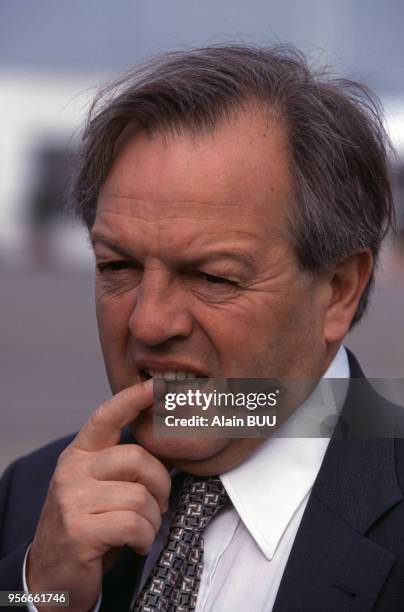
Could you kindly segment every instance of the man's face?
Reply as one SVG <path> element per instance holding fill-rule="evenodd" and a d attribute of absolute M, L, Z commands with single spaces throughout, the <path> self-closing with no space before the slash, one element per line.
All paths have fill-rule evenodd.
<path fill-rule="evenodd" d="M 323 336 L 324 310 L 322 279 L 302 272 L 286 233 L 286 210 L 291 210 L 294 198 L 288 146 L 280 123 L 271 123 L 251 111 L 220 125 L 213 134 L 153 135 L 140 134 L 125 140 L 100 192 L 96 218 L 92 233 L 97 263 L 96 300 L 100 336 L 109 380 L 114 393 L 144 378 L 147 372 L 181 372 L 214 378 L 318 377 L 326 370 L 327 351 Z M 221 471 L 241 461 L 257 444 L 257 440 L 167 439 L 153 437 L 151 411 L 146 411 L 136 424 L 136 439 L 157 456 L 171 460 L 175 465 L 198 473 Z"/>

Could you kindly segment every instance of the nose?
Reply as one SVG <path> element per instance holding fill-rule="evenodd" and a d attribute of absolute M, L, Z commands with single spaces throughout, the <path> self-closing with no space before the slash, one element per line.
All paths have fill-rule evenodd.
<path fill-rule="evenodd" d="M 190 335 L 192 331 L 192 317 L 187 307 L 186 293 L 181 285 L 181 280 L 173 278 L 169 270 L 161 269 L 144 270 L 143 278 L 137 289 L 135 304 L 129 322 L 130 332 L 136 341 L 146 346 L 156 346 L 167 342 L 175 338 L 184 338 Z"/>

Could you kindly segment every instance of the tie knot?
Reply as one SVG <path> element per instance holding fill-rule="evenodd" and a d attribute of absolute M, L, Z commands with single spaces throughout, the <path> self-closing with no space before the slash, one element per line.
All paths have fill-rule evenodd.
<path fill-rule="evenodd" d="M 228 500 L 227 494 L 218 476 L 212 476 L 207 478 L 187 476 L 184 481 L 173 525 L 180 528 L 196 531 L 205 529 L 209 521 L 225 504 Z"/>

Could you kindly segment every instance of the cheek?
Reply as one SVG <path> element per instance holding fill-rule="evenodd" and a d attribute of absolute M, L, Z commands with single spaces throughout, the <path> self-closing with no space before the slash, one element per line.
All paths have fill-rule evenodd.
<path fill-rule="evenodd" d="M 126 295 L 118 297 L 110 297 L 96 292 L 96 313 L 100 340 L 105 362 L 109 373 L 113 367 L 118 370 L 122 365 L 123 360 L 125 360 L 128 343 L 129 333 L 129 322 L 133 308 L 133 297 Z"/>
<path fill-rule="evenodd" d="M 306 349 L 315 343 L 316 332 L 313 320 L 313 307 L 311 293 L 307 291 L 298 291 L 295 285 L 292 290 L 266 291 L 254 291 L 238 300 L 206 313 L 204 318 L 200 315 L 199 320 L 219 356 L 223 370 L 227 376 L 268 376 L 278 370 L 285 371 L 295 359 L 299 360 L 306 353 Z"/>
<path fill-rule="evenodd" d="M 214 308 L 199 309 L 195 314 L 199 326 L 210 343 L 214 348 L 220 364 L 220 369 L 227 377 L 249 376 L 256 372 L 257 364 L 261 359 L 263 353 L 268 350 L 268 342 L 272 325 L 268 322 L 268 313 L 263 305 L 245 299 L 231 303 L 223 304 Z"/>
<path fill-rule="evenodd" d="M 129 321 L 133 311 L 134 297 L 132 293 L 126 293 L 119 296 L 114 296 L 96 289 L 96 312 L 100 335 L 113 338 L 120 335 L 129 329 Z"/>

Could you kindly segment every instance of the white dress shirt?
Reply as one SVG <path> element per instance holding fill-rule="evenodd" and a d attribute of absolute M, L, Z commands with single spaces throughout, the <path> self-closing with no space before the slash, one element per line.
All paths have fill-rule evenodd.
<path fill-rule="evenodd" d="M 322 463 L 330 438 L 299 437 L 286 437 L 289 426 L 290 436 L 295 435 L 298 416 L 293 415 L 278 433 L 267 440 L 243 463 L 220 476 L 222 482 L 232 503 L 211 520 L 204 533 L 204 562 L 196 606 L 196 612 L 243 612 L 247 609 L 257 612 L 268 612 L 272 610 L 289 555 L 314 483 Z M 164 516 L 161 529 L 147 558 L 134 597 L 143 586 L 158 559 L 167 537 L 175 507 Z M 323 378 L 349 378 L 349 368 L 346 350 L 341 346 Z M 320 421 L 326 414 L 313 405 L 309 399 L 294 413 Z M 345 400 L 348 383 L 348 379 L 345 390 L 334 405 L 335 413 L 339 413 Z M 27 606 L 31 612 L 36 612 L 35 606 Z M 24 587 L 26 587 L 24 563 Z M 99 601 L 94 612 L 99 608 Z"/>

